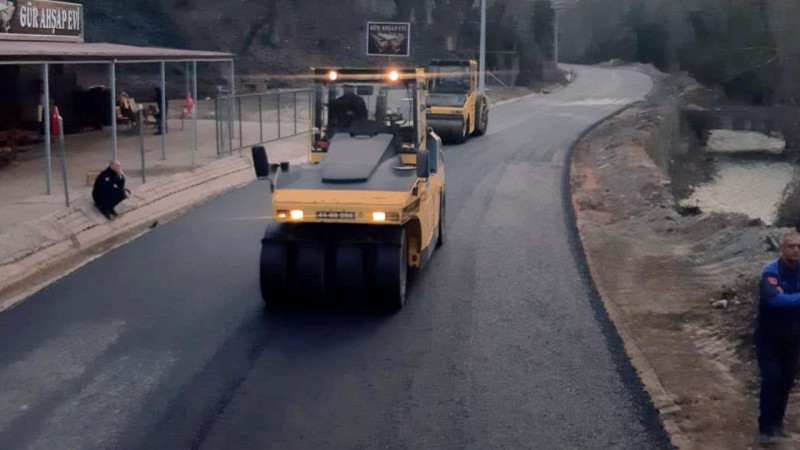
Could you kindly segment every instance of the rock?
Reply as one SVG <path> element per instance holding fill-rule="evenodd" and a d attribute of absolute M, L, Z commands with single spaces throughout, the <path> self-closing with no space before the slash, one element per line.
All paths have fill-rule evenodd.
<path fill-rule="evenodd" d="M 717 309 L 724 309 L 728 307 L 728 300 L 719 300 L 712 303 L 712 306 Z"/>
<path fill-rule="evenodd" d="M 766 236 L 765 240 L 768 246 L 768 251 L 774 252 L 778 252 L 779 245 L 776 239 L 771 236 Z"/>
<path fill-rule="evenodd" d="M 756 218 L 748 221 L 747 226 L 752 227 L 759 227 L 764 225 L 764 223 L 760 218 Z"/>

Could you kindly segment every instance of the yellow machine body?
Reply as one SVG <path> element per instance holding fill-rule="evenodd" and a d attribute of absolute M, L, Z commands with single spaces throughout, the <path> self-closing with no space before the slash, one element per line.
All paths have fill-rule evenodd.
<path fill-rule="evenodd" d="M 332 293 L 339 296 L 384 297 L 383 303 L 393 308 L 401 307 L 404 301 L 407 268 L 421 268 L 444 238 L 445 179 L 444 156 L 440 138 L 428 128 L 425 112 L 426 80 L 424 69 L 373 69 L 326 68 L 312 70 L 314 85 L 312 90 L 311 139 L 308 164 L 273 172 L 272 215 L 274 219 L 262 241 L 262 294 L 267 304 L 281 303 L 298 296 L 326 296 Z"/>
<path fill-rule="evenodd" d="M 472 135 L 479 136 L 484 134 L 488 125 L 489 103 L 486 94 L 478 91 L 478 75 L 477 62 L 473 60 L 432 60 L 428 66 L 429 88 L 427 100 L 427 115 L 428 125 L 439 135 L 450 142 L 461 143 L 467 140 Z"/>

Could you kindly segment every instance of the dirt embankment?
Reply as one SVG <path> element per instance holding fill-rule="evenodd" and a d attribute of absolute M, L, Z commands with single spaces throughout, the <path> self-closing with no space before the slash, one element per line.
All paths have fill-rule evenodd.
<path fill-rule="evenodd" d="M 603 123 L 578 144 L 573 157 L 571 178 L 572 198 L 580 236 L 595 283 L 639 373 L 677 448 L 734 449 L 753 447 L 757 434 L 757 367 L 751 339 L 757 304 L 756 280 L 764 263 L 777 256 L 766 243 L 768 236 L 778 237 L 785 229 L 764 226 L 761 222 L 738 214 L 679 214 L 668 175 L 672 151 L 681 146 L 679 106 L 690 99 L 697 85 L 684 77 L 669 77 L 650 71 L 657 87 L 647 100 Z M 799 432 L 800 399 L 793 397 L 789 409 L 789 430 Z M 786 448 L 800 448 L 800 441 L 786 440 Z"/>

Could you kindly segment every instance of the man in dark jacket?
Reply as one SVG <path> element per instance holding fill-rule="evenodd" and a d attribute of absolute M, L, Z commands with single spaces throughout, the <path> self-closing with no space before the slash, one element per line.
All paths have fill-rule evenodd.
<path fill-rule="evenodd" d="M 784 417 L 789 396 L 798 367 L 798 359 L 800 355 L 800 234 L 795 231 L 784 236 L 779 248 L 780 258 L 766 265 L 760 278 L 760 299 L 755 339 L 759 367 L 761 376 L 759 431 L 765 440 L 789 436 L 784 429 Z"/>
<path fill-rule="evenodd" d="M 350 85 L 345 85 L 343 89 L 343 95 L 336 99 L 331 106 L 331 116 L 333 120 L 333 125 L 339 128 L 348 128 L 354 121 L 363 120 L 368 118 L 368 111 L 364 99 L 357 94 L 354 86 Z"/>
<path fill-rule="evenodd" d="M 118 215 L 115 210 L 116 206 L 130 195 L 130 191 L 125 188 L 125 176 L 122 170 L 120 161 L 112 161 L 107 169 L 101 172 L 96 179 L 93 188 L 92 195 L 95 205 L 103 214 L 108 220 Z"/>

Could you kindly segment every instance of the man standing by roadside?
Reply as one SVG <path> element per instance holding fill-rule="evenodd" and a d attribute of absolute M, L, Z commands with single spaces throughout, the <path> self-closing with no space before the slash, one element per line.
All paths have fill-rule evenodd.
<path fill-rule="evenodd" d="M 780 258 L 766 265 L 760 278 L 760 299 L 755 337 L 756 349 L 761 378 L 759 429 L 762 439 L 766 441 L 789 436 L 784 427 L 784 417 L 790 392 L 794 384 L 794 378 L 798 368 L 798 359 L 800 355 L 800 233 L 792 232 L 783 237 L 779 248 Z"/>

